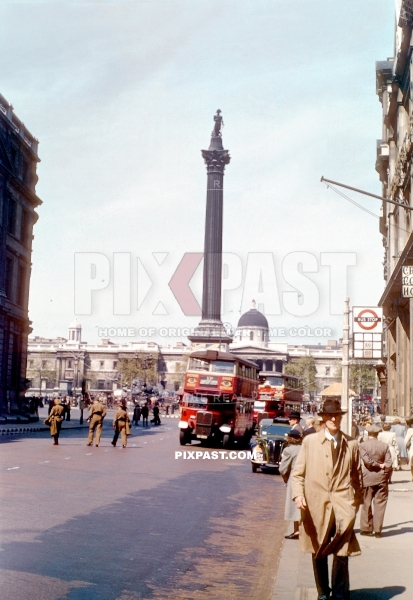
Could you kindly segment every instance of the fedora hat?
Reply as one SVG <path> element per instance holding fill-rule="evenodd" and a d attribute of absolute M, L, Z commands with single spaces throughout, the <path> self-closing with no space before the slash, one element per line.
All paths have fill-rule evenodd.
<path fill-rule="evenodd" d="M 347 413 L 347 410 L 342 410 L 340 400 L 336 399 L 331 399 L 327 398 L 324 403 L 322 407 L 318 413 L 319 415 L 328 414 L 334 415 Z"/>
<path fill-rule="evenodd" d="M 297 411 L 292 411 L 289 416 L 288 418 L 293 419 L 301 420 L 301 416 L 299 412 Z"/>

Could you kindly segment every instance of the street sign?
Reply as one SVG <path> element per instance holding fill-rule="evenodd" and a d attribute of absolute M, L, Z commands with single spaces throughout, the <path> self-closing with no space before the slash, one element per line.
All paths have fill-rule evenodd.
<path fill-rule="evenodd" d="M 353 307 L 353 357 L 356 359 L 380 359 L 382 355 L 382 335 L 383 327 L 382 308 L 376 307 Z"/>
<path fill-rule="evenodd" d="M 382 307 L 353 307 L 353 332 L 358 332 L 362 333 L 369 332 L 381 334 L 383 330 L 382 319 Z"/>
<path fill-rule="evenodd" d="M 402 297 L 413 298 L 413 266 L 402 266 Z"/>

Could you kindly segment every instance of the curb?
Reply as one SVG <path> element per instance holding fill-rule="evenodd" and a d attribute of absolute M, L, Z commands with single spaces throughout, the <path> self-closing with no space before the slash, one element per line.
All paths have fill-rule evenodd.
<path fill-rule="evenodd" d="M 49 431 L 49 427 L 19 427 L 3 429 L 0 430 L 1 435 L 29 433 L 38 432 Z M 88 429 L 88 426 L 81 425 L 72 427 L 62 428 L 62 431 L 66 430 L 66 431 L 74 429 Z"/>

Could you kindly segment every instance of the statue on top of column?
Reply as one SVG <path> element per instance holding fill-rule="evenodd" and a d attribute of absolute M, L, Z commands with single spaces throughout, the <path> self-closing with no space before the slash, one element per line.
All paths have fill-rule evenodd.
<path fill-rule="evenodd" d="M 223 120 L 221 115 L 221 111 L 219 108 L 216 112 L 216 115 L 214 115 L 214 119 L 215 123 L 214 128 L 211 135 L 215 137 L 220 136 L 221 136 L 221 126 L 223 126 L 224 125 Z"/>

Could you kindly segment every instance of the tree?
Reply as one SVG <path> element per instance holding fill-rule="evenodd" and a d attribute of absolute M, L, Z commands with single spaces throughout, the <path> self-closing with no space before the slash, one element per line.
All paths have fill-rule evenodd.
<path fill-rule="evenodd" d="M 357 391 L 358 395 L 363 394 L 366 390 L 370 390 L 376 386 L 376 371 L 373 365 L 365 362 L 358 362 L 350 365 L 349 372 L 349 382 L 350 388 Z M 340 364 L 336 370 L 335 378 L 339 381 L 341 381 L 342 375 L 342 368 Z"/>
<path fill-rule="evenodd" d="M 175 363 L 174 368 L 174 388 L 176 392 L 184 381 L 186 371 L 188 366 L 189 356 L 184 356 L 180 361 Z"/>
<path fill-rule="evenodd" d="M 293 362 L 286 363 L 284 370 L 285 374 L 299 377 L 302 381 L 304 393 L 312 392 L 317 390 L 316 373 L 315 360 L 310 356 L 303 356 Z"/>
<path fill-rule="evenodd" d="M 31 382 L 31 387 L 38 387 L 41 391 L 41 385 L 42 379 L 46 379 L 53 383 L 53 388 L 56 384 L 56 380 L 57 376 L 56 368 L 53 368 L 53 360 L 49 358 L 34 358 L 29 360 L 27 370 L 27 377 Z M 49 364 L 52 362 L 52 365 Z"/>
<path fill-rule="evenodd" d="M 121 378 L 122 385 L 130 386 L 134 379 L 140 379 L 145 381 L 150 384 L 156 384 L 157 380 L 157 372 L 158 356 L 153 356 L 151 360 L 145 353 L 139 353 L 135 357 L 121 358 L 118 362 L 117 368 Z"/>

